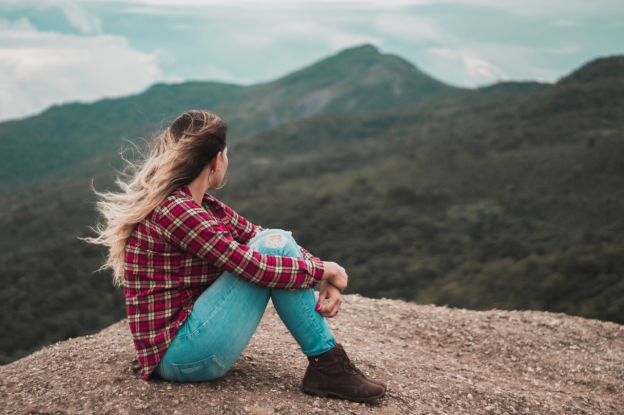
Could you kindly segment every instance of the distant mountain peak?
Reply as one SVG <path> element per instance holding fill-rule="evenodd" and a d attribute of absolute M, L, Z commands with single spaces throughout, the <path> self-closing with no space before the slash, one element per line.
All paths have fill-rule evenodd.
<path fill-rule="evenodd" d="M 379 55 L 381 54 L 378 49 L 378 48 L 371 44 L 366 43 L 368 44 L 364 44 L 341 50 L 338 54 L 339 55 L 344 55 L 356 53 L 373 53 Z"/>
<path fill-rule="evenodd" d="M 624 55 L 614 55 L 611 56 L 595 59 L 585 64 L 581 67 L 558 81 L 557 84 L 584 83 L 592 82 L 599 79 L 612 78 L 620 78 L 624 79 Z"/>

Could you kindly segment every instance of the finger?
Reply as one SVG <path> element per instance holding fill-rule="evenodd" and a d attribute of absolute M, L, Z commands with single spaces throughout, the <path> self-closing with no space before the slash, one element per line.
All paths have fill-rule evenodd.
<path fill-rule="evenodd" d="M 342 298 L 338 297 L 335 302 L 331 312 L 332 312 L 333 316 L 336 316 L 338 313 L 341 305 L 343 301 Z"/>
<path fill-rule="evenodd" d="M 331 312 L 332 316 L 336 316 L 338 314 L 340 306 L 341 301 L 336 301 L 333 308 L 332 308 Z"/>
<path fill-rule="evenodd" d="M 332 313 L 336 306 L 337 300 L 338 302 L 337 298 L 329 298 L 328 303 L 320 310 L 322 317 L 331 316 Z"/>
<path fill-rule="evenodd" d="M 335 307 L 339 307 L 342 302 L 342 299 L 338 289 L 330 283 L 332 287 L 327 289 L 327 303 L 323 308 L 322 306 L 321 312 L 323 316 L 331 314 Z"/>
<path fill-rule="evenodd" d="M 332 309 L 327 311 L 323 317 L 330 318 L 332 318 L 336 316 L 338 312 L 338 309 L 336 308 L 332 308 Z"/>
<path fill-rule="evenodd" d="M 319 312 L 321 315 L 321 316 L 325 317 L 329 315 L 332 309 L 331 304 L 326 304 L 328 305 L 324 305 L 319 311 Z"/>
<path fill-rule="evenodd" d="M 322 307 L 326 297 L 327 297 L 328 293 L 327 291 L 320 291 L 319 294 L 319 296 L 315 310 L 317 311 L 321 311 L 322 309 Z"/>

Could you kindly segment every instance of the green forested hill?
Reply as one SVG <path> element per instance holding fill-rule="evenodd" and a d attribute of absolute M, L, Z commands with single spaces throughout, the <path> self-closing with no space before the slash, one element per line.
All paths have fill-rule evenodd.
<path fill-rule="evenodd" d="M 176 85 L 155 85 L 144 93 L 126 98 L 102 100 L 92 104 L 71 104 L 53 107 L 39 115 L 22 120 L 0 123 L 0 194 L 11 194 L 22 187 L 52 176 L 65 177 L 67 169 L 73 179 L 78 171 L 90 176 L 110 169 L 112 157 L 94 164 L 90 160 L 106 154 L 114 155 L 122 145 L 123 139 L 136 140 L 170 122 L 181 113 L 192 108 L 209 108 L 224 116 L 228 122 L 230 139 L 234 140 L 242 135 L 277 126 L 293 120 L 309 117 L 322 112 L 339 113 L 361 113 L 373 110 L 394 108 L 409 103 L 418 102 L 429 96 L 452 94 L 461 90 L 443 84 L 422 73 L 412 65 L 399 57 L 380 54 L 373 46 L 364 46 L 344 51 L 307 68 L 270 83 L 248 86 L 193 82 Z"/>
<path fill-rule="evenodd" d="M 253 222 L 266 227 L 291 229 L 299 242 L 317 256 L 345 265 L 351 279 L 347 292 L 477 309 L 499 308 L 549 310 L 624 323 L 624 159 L 624 78 L 619 69 L 622 56 L 592 61 L 555 84 L 503 83 L 475 90 L 441 90 L 429 96 L 408 98 L 389 109 L 362 106 L 357 112 L 329 109 L 234 137 L 230 143 L 229 184 L 215 195 Z M 66 183 L 50 188 L 50 175 L 42 175 L 28 193 L 16 193 L 1 199 L 0 277 L 5 289 L 0 292 L 0 362 L 8 362 L 50 342 L 95 331 L 124 315 L 123 296 L 110 285 L 110 274 L 92 274 L 102 262 L 104 251 L 77 240 L 96 220 L 88 172 L 105 172 L 115 153 L 116 146 L 55 171 Z M 99 174 L 95 181 L 96 188 L 112 187 L 112 174 Z M 314 66 L 274 83 L 296 83 Z M 117 127 L 114 116 L 101 126 L 90 119 L 93 131 Z M 56 108 L 74 118 L 73 108 L 83 109 L 89 106 L 71 105 Z M 221 85 L 224 95 L 242 93 L 241 87 Z M 317 75 L 308 74 L 312 89 L 322 87 Z M 146 95 L 158 91 L 181 91 L 164 86 L 152 88 Z M 372 50 L 365 48 L 346 52 L 370 56 Z M 396 58 L 378 54 L 378 59 L 399 62 Z M 340 74 L 349 73 L 350 64 L 344 62 Z M 93 105 L 114 105 L 114 99 Z M 376 67 L 367 57 L 365 67 Z M 343 59 L 340 54 L 324 63 Z"/>

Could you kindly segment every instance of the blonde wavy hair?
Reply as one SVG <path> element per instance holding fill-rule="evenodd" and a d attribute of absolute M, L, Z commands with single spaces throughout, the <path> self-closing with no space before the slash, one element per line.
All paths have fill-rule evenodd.
<path fill-rule="evenodd" d="M 87 242 L 103 245 L 109 248 L 107 261 L 99 270 L 112 269 L 114 285 L 119 286 L 124 283 L 124 257 L 127 240 L 136 226 L 156 207 L 177 188 L 193 181 L 218 153 L 223 151 L 226 145 L 227 123 L 219 115 L 207 110 L 191 110 L 181 115 L 167 128 L 152 139 L 148 146 L 147 156 L 136 162 L 128 161 L 128 168 L 117 177 L 116 182 L 122 192 L 100 192 L 93 189 L 99 199 L 97 208 L 104 221 L 99 223 L 92 229 L 99 235 L 94 238 L 82 238 Z"/>

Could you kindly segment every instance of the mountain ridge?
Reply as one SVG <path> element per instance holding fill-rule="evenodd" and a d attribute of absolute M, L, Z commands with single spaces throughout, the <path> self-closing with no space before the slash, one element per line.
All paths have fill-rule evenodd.
<path fill-rule="evenodd" d="M 588 83 L 596 80 L 608 78 L 624 78 L 624 55 L 620 54 L 592 59 L 584 64 L 576 70 L 558 80 L 555 84 L 584 83 Z"/>
<path fill-rule="evenodd" d="M 269 83 L 246 86 L 210 82 L 204 83 L 196 82 L 168 85 L 155 85 L 142 93 L 123 98 L 107 99 L 88 104 L 72 103 L 54 107 L 28 119 L 0 123 L 0 190 L 10 191 L 103 153 L 115 152 L 122 146 L 122 137 L 132 140 L 158 130 L 185 110 L 196 108 L 210 108 L 228 120 L 231 141 L 235 141 L 239 136 L 270 128 L 298 119 L 304 119 L 324 111 L 348 113 L 360 113 L 382 108 L 396 107 L 408 102 L 417 102 L 425 96 L 448 93 L 455 90 L 423 74 L 407 62 L 396 57 L 386 57 L 372 47 L 354 48 L 322 60 L 301 70 Z M 355 75 L 348 73 L 352 68 L 359 68 Z"/>
<path fill-rule="evenodd" d="M 142 93 L 123 98 L 107 99 L 88 104 L 72 103 L 53 107 L 36 116 L 0 123 L 0 193 L 10 194 L 25 186 L 32 186 L 41 178 L 58 173 L 102 154 L 117 152 L 125 139 L 132 141 L 157 131 L 183 111 L 192 108 L 211 108 L 225 117 L 230 126 L 230 137 L 233 142 L 243 136 L 323 113 L 367 114 L 371 112 L 405 108 L 425 109 L 424 101 L 438 108 L 458 100 L 465 103 L 491 100 L 497 96 L 508 97 L 521 96 L 540 88 L 551 89 L 550 84 L 523 83 L 519 82 L 497 84 L 473 90 L 450 87 L 422 72 L 412 64 L 395 55 L 381 53 L 370 44 L 343 51 L 269 83 L 245 86 L 212 82 L 191 82 L 171 85 L 157 84 Z M 358 76 L 347 76 L 354 67 Z M 618 56 L 600 60 L 609 63 Z"/>
<path fill-rule="evenodd" d="M 229 184 L 214 195 L 258 226 L 291 229 L 299 242 L 317 256 L 340 263 L 350 271 L 350 291 L 373 297 L 384 297 L 481 309 L 500 308 L 549 310 L 621 322 L 624 305 L 624 223 L 620 212 L 624 195 L 624 103 L 624 86 L 617 76 L 580 83 L 556 85 L 533 83 L 503 83 L 476 90 L 431 97 L 384 111 L 357 113 L 322 112 L 253 133 L 231 137 Z M 28 131 L 41 135 L 42 146 L 23 147 L 25 157 L 0 164 L 0 170 L 17 165 L 25 171 L 40 174 L 27 193 L 18 174 L 1 184 L 17 186 L 17 191 L 1 199 L 0 273 L 5 289 L 0 294 L 0 362 L 8 363 L 57 340 L 97 331 L 124 315 L 123 295 L 111 286 L 109 273 L 89 277 L 102 263 L 106 250 L 80 242 L 75 236 L 91 235 L 89 228 L 97 219 L 94 196 L 87 178 L 95 176 L 95 188 L 114 190 L 112 167 L 120 168 L 117 142 L 102 143 L 113 133 L 130 138 L 147 135 L 159 126 L 149 124 L 147 116 L 128 124 L 117 123 L 119 112 L 138 111 L 129 100 L 122 109 L 115 100 L 98 104 L 109 109 L 90 119 L 81 105 L 60 108 L 49 126 L 34 123 Z M 188 102 L 202 98 L 201 84 L 179 88 L 157 87 L 148 98 L 156 100 L 154 108 L 191 94 Z M 85 143 L 94 154 L 65 166 L 57 147 L 70 142 L 68 134 Z M 209 86 L 230 99 L 239 86 Z M 39 163 L 38 156 L 58 170 L 52 173 Z M 158 102 L 160 92 L 175 94 Z M 368 58 L 377 52 L 364 49 Z"/>

